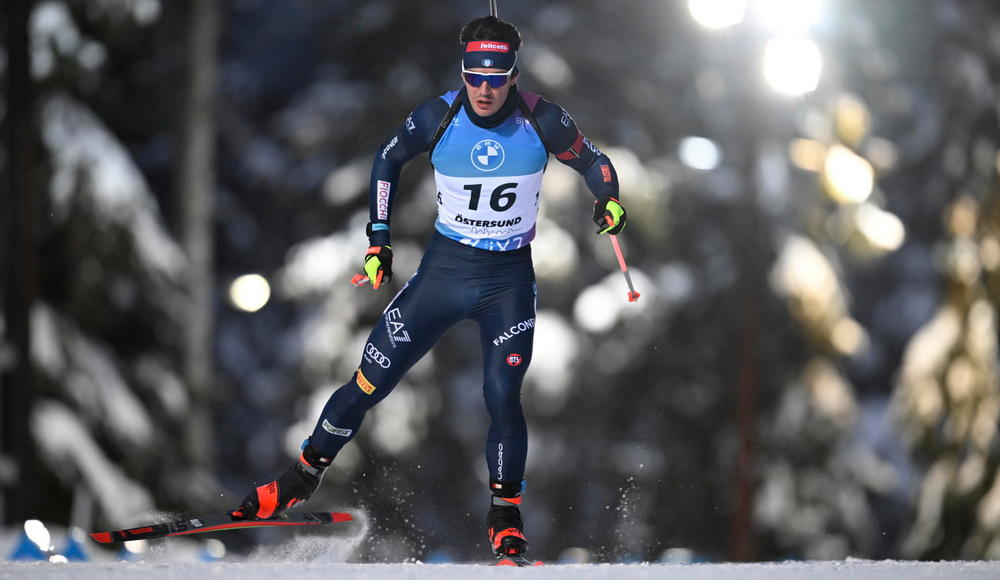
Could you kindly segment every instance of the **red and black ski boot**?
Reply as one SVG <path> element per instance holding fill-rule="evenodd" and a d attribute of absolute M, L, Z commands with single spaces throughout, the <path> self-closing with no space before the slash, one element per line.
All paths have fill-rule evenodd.
<path fill-rule="evenodd" d="M 324 471 L 332 462 L 333 458 L 324 456 L 312 447 L 307 440 L 304 445 L 299 459 L 276 480 L 258 487 L 244 498 L 239 506 L 230 512 L 232 519 L 270 519 L 289 508 L 308 499 L 319 487 Z"/>
<path fill-rule="evenodd" d="M 522 483 L 491 481 L 490 485 L 493 496 L 487 519 L 488 533 L 493 551 L 498 560 L 497 566 L 530 566 L 541 565 L 526 559 L 524 555 L 528 549 L 528 543 L 523 533 L 523 521 L 520 510 Z"/>

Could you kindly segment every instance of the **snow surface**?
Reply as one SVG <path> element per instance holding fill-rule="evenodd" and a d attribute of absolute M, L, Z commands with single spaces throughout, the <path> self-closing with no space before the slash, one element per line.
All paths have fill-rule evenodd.
<path fill-rule="evenodd" d="M 618 579 L 638 580 L 667 578 L 674 580 L 840 580 L 848 579 L 887 580 L 963 579 L 968 580 L 1000 578 L 1000 562 L 915 562 L 849 560 L 832 562 L 798 562 L 751 564 L 593 564 L 555 565 L 519 570 L 481 565 L 439 564 L 369 564 L 280 562 L 206 563 L 176 563 L 162 562 L 140 563 L 6 563 L 0 571 L 0 580 L 10 578 L 30 578 L 40 580 L 109 580 L 132 578 L 147 580 L 190 580 L 196 578 L 237 578 L 244 580 L 347 578 L 354 580 L 425 579 L 441 580 L 470 578 L 474 576 L 478 579 L 515 577 L 565 580 Z"/>
<path fill-rule="evenodd" d="M 355 580 L 424 579 L 441 580 L 475 578 L 479 580 L 510 577 L 556 580 L 645 580 L 649 579 L 692 580 L 962 580 L 1000 579 L 1000 561 L 957 561 L 953 562 L 875 561 L 852 558 L 838 561 L 796 561 L 765 563 L 653 563 L 610 564 L 550 563 L 541 567 L 520 569 L 494 567 L 485 557 L 482 563 L 435 563 L 413 562 L 367 564 L 351 563 L 360 547 L 379 543 L 377 535 L 371 536 L 367 517 L 358 517 L 357 526 L 331 527 L 299 533 L 288 530 L 270 534 L 265 530 L 257 530 L 259 538 L 293 535 L 276 543 L 260 544 L 249 553 L 215 553 L 217 560 L 205 561 L 211 547 L 220 548 L 228 534 L 195 535 L 148 542 L 144 551 L 128 560 L 118 559 L 126 552 L 117 546 L 101 546 L 92 542 L 79 529 L 74 536 L 90 561 L 61 563 L 39 562 L 4 562 L 0 567 L 0 580 L 29 578 L 33 580 L 189 580 L 237 578 L 241 580 L 298 580 L 340 578 Z M 0 530 L 0 557 L 11 554 L 24 537 L 19 529 Z M 64 527 L 50 527 L 51 553 L 67 553 L 70 535 Z"/>

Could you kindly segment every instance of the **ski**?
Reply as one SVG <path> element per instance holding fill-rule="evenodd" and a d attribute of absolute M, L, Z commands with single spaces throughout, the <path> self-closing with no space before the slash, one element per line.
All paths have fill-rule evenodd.
<path fill-rule="evenodd" d="M 217 514 L 201 515 L 170 522 L 153 524 L 120 530 L 104 532 L 94 532 L 90 534 L 96 542 L 106 544 L 134 540 L 147 539 L 259 527 L 318 525 L 351 521 L 351 515 L 346 513 L 332 512 L 286 512 L 272 519 L 233 519 L 229 514 Z"/>
<path fill-rule="evenodd" d="M 499 555 L 495 566 L 533 567 L 542 566 L 545 564 L 540 561 L 533 562 L 529 560 L 522 554 L 511 554 L 509 555 Z"/>

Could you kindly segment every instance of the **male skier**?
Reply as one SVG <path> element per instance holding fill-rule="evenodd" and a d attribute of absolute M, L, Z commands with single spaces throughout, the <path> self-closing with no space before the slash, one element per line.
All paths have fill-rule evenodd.
<path fill-rule="evenodd" d="M 390 393 L 409 368 L 427 352 L 449 328 L 467 318 L 479 323 L 484 370 L 484 397 L 491 421 L 485 447 L 491 502 L 486 520 L 489 539 L 497 558 L 518 557 L 527 550 L 520 510 L 527 445 L 527 432 L 520 402 L 521 381 L 531 360 L 536 298 L 536 288 L 529 243 L 534 238 L 542 176 L 550 154 L 582 175 L 595 197 L 594 218 L 600 234 L 618 234 L 625 226 L 626 214 L 618 198 L 618 181 L 612 162 L 579 132 L 572 118 L 561 107 L 517 88 L 520 35 L 514 26 L 491 16 L 470 21 L 461 31 L 463 88 L 421 103 L 379 148 L 374 159 L 370 187 L 369 247 L 363 267 L 375 289 L 392 279 L 390 217 L 403 164 L 427 151 L 436 176 L 438 213 L 433 236 L 416 272 L 389 304 L 368 338 L 358 370 L 328 401 L 297 462 L 278 479 L 255 489 L 232 513 L 233 518 L 268 518 L 308 498 L 318 488 L 322 475 L 342 447 L 356 435 L 366 412 Z"/>

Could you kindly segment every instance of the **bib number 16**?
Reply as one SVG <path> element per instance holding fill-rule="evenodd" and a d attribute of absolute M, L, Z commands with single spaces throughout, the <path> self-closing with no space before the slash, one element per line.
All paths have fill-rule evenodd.
<path fill-rule="evenodd" d="M 516 198 L 516 191 L 517 183 L 506 183 L 498 186 L 494 189 L 490 195 L 489 205 L 494 211 L 501 212 L 509 209 L 514 205 Z M 478 210 L 482 189 L 482 184 L 469 184 L 462 188 L 470 192 L 470 198 L 469 209 L 474 211 Z"/>

